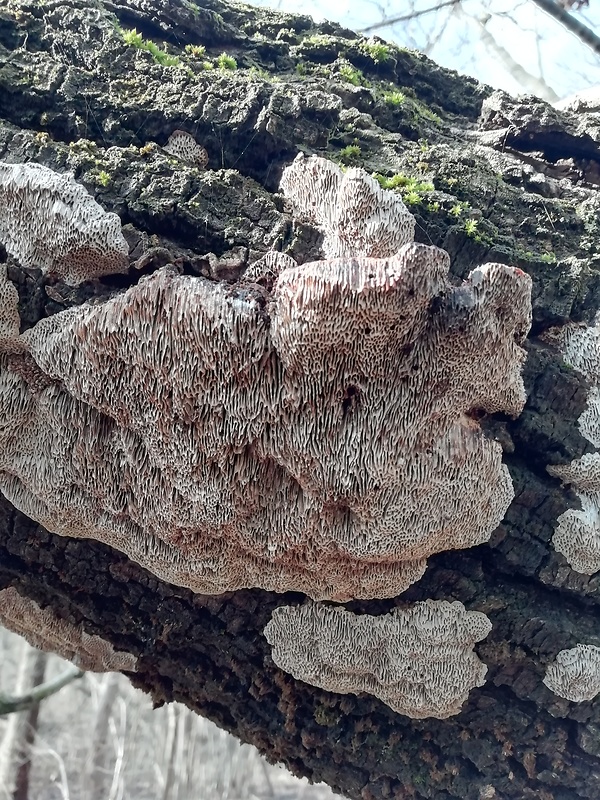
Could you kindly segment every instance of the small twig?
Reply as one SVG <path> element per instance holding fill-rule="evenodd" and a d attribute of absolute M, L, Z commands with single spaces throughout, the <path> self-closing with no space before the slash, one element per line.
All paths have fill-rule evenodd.
<path fill-rule="evenodd" d="M 65 686 L 73 681 L 82 677 L 85 673 L 78 669 L 73 670 L 67 670 L 55 679 L 34 687 L 31 691 L 24 695 L 19 697 L 11 697 L 0 692 L 0 716 L 28 709 L 37 704 L 47 697 L 57 692 Z"/>
<path fill-rule="evenodd" d="M 457 5 L 460 3 L 460 0 L 443 0 L 445 1 L 433 6 L 419 11 L 415 11 L 398 16 L 385 19 L 379 22 L 361 29 L 357 32 L 361 33 L 365 33 L 369 32 L 390 26 L 398 22 L 414 19 L 439 10 L 445 7 Z"/>

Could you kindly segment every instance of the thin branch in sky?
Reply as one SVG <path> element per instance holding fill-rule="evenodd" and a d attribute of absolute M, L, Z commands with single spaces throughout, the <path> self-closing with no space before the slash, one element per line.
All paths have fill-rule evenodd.
<path fill-rule="evenodd" d="M 458 5 L 461 0 L 446 0 L 434 6 L 424 9 L 403 14 L 404 15 L 384 19 L 377 23 L 363 28 L 358 31 L 360 33 L 365 33 L 388 27 L 398 22 L 412 20 L 416 18 L 439 10 L 445 7 Z"/>
<path fill-rule="evenodd" d="M 589 28 L 571 15 L 554 0 L 533 0 L 534 3 L 550 16 L 559 22 L 566 28 L 592 49 L 596 54 L 600 55 L 600 37 Z"/>

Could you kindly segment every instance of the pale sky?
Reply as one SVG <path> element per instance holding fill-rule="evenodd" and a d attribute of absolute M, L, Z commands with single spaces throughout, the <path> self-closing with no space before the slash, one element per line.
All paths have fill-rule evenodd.
<path fill-rule="evenodd" d="M 431 38 L 438 40 L 425 51 L 437 62 L 514 94 L 532 92 L 543 95 L 543 87 L 538 89 L 535 79 L 541 77 L 559 98 L 595 85 L 600 85 L 600 57 L 537 7 L 531 0 L 462 0 L 463 15 L 450 14 L 451 9 L 444 9 L 409 22 L 403 22 L 374 32 L 377 36 L 404 45 L 424 49 Z M 385 15 L 389 17 L 437 5 L 440 0 L 354 0 L 250 0 L 256 5 L 268 6 L 291 12 L 309 14 L 319 20 L 328 18 L 356 31 L 378 21 Z M 580 21 L 600 34 L 600 13 L 597 2 L 592 0 L 590 9 L 571 13 Z M 490 39 L 508 52 L 508 56 L 533 77 L 533 81 L 511 75 L 503 64 L 503 56 Z M 486 41 L 482 41 L 478 20 L 488 16 Z M 555 99 L 548 94 L 546 99 Z"/>

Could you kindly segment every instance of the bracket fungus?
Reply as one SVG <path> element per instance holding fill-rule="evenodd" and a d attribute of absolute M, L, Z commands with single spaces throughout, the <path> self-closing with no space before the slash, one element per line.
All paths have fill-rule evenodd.
<path fill-rule="evenodd" d="M 121 671 L 136 671 L 137 658 L 128 652 L 115 651 L 112 644 L 98 636 L 85 633 L 82 629 L 58 617 L 49 609 L 43 609 L 34 601 L 21 595 L 13 586 L 0 591 L 0 624 L 9 630 L 25 638 L 31 646 L 44 651 L 54 653 L 72 662 L 82 670 L 96 672 Z"/>
<path fill-rule="evenodd" d="M 323 253 L 326 258 L 367 256 L 381 258 L 391 255 L 399 250 L 401 246 L 414 240 L 415 218 L 407 209 L 398 193 L 382 189 L 379 183 L 362 169 L 352 168 L 345 171 L 332 162 L 314 155 L 307 158 L 300 153 L 291 165 L 283 171 L 280 188 L 295 214 L 301 215 L 324 233 Z"/>
<path fill-rule="evenodd" d="M 208 163 L 208 154 L 205 148 L 197 143 L 192 135 L 182 130 L 176 129 L 170 136 L 163 149 L 166 152 L 185 162 L 202 169 L 206 167 Z"/>
<path fill-rule="evenodd" d="M 396 609 L 384 616 L 358 615 L 339 607 L 327 607 L 320 603 L 294 607 L 284 606 L 275 609 L 264 631 L 265 638 L 272 646 L 272 658 L 276 665 L 297 679 L 326 690 L 344 694 L 365 692 L 376 696 L 395 711 L 415 719 L 434 717 L 442 719 L 459 713 L 471 689 L 484 683 L 487 668 L 473 651 L 473 645 L 487 636 L 492 627 L 489 619 L 483 613 L 467 611 L 460 602 L 425 600 L 406 610 Z"/>
<path fill-rule="evenodd" d="M 474 408 L 518 414 L 524 400 L 520 369 L 525 354 L 517 342 L 529 326 L 529 278 L 500 264 L 480 268 L 461 286 L 453 289 L 446 278 L 450 259 L 439 249 L 411 243 L 391 259 L 336 259 L 282 270 L 273 290 L 268 319 L 258 302 L 223 285 L 162 269 L 101 306 L 72 308 L 41 321 L 22 336 L 36 365 L 53 383 L 37 393 L 9 367 L 0 368 L 0 407 L 6 421 L 0 433 L 0 488 L 12 503 L 56 533 L 97 538 L 123 551 L 163 579 L 209 594 L 253 585 L 276 591 L 299 590 L 316 599 L 395 596 L 420 577 L 431 553 L 486 542 L 512 500 L 512 484 L 498 443 L 487 440 L 468 412 Z"/>
<path fill-rule="evenodd" d="M 592 645 L 577 644 L 574 648 L 560 651 L 555 660 L 548 667 L 543 682 L 553 693 L 567 700 L 578 703 L 591 700 L 600 693 L 600 647 Z"/>
<path fill-rule="evenodd" d="M 6 264 L 0 264 L 0 352 L 12 347 L 18 339 L 20 328 L 20 318 L 18 308 L 18 293 L 12 282 L 8 279 Z"/>
<path fill-rule="evenodd" d="M 554 548 L 563 555 L 575 571 L 590 575 L 600 570 L 600 452 L 586 454 L 567 465 L 550 465 L 546 468 L 550 474 L 559 478 L 565 483 L 572 485 L 581 503 L 581 509 L 569 509 L 559 516 L 552 541 Z M 549 338 L 558 343 L 566 363 L 584 375 L 591 383 L 586 408 L 578 421 L 581 434 L 596 447 L 600 447 L 600 327 L 598 323 L 592 327 L 572 324 L 551 332 Z"/>
<path fill-rule="evenodd" d="M 498 443 L 485 438 L 476 420 L 479 411 L 519 414 L 526 399 L 520 371 L 526 354 L 520 345 L 531 322 L 530 278 L 520 271 L 496 263 L 479 267 L 458 287 L 449 283 L 449 256 L 440 249 L 410 242 L 381 258 L 367 256 L 331 258 L 298 266 L 287 255 L 266 260 L 256 274 L 274 282 L 266 305 L 242 284 L 233 287 L 163 268 L 101 305 L 74 307 L 43 320 L 20 337 L 30 362 L 27 367 L 0 360 L 0 491 L 21 510 L 56 533 L 98 539 L 122 551 L 162 579 L 204 593 L 220 593 L 245 587 L 302 591 L 314 599 L 395 597 L 423 574 L 429 554 L 486 542 L 512 501 L 512 484 Z M 397 202 L 383 191 L 385 209 Z"/>
<path fill-rule="evenodd" d="M 0 161 L 0 241 L 23 268 L 33 267 L 54 275 L 72 285 L 109 274 L 125 272 L 128 266 L 128 245 L 122 233 L 120 219 L 116 214 L 106 212 L 70 174 L 61 174 L 37 163 L 11 164 Z"/>

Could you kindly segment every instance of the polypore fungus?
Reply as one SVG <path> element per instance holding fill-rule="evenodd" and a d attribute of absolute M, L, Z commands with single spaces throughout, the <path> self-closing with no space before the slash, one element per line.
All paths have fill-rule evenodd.
<path fill-rule="evenodd" d="M 559 516 L 552 542 L 555 549 L 562 554 L 573 569 L 584 574 L 592 574 L 600 570 L 600 453 L 586 454 L 567 465 L 550 465 L 547 469 L 550 474 L 560 478 L 564 483 L 572 485 L 581 503 L 581 509 L 569 509 Z M 565 362 L 583 374 L 591 383 L 587 407 L 578 421 L 581 434 L 596 447 L 600 447 L 600 328 L 597 324 L 592 327 L 570 324 L 552 333 L 551 338 L 559 343 Z"/>
<path fill-rule="evenodd" d="M 591 700 L 600 693 L 600 647 L 591 645 L 577 644 L 574 648 L 560 651 L 553 663 L 548 666 L 543 682 L 550 690 L 558 696 L 573 702 L 582 702 Z"/>
<path fill-rule="evenodd" d="M 295 213 L 303 216 L 324 233 L 323 253 L 326 258 L 368 256 L 382 258 L 392 255 L 414 238 L 415 218 L 407 209 L 398 193 L 383 190 L 378 182 L 361 169 L 352 168 L 344 172 L 335 163 L 316 156 L 306 157 L 300 153 L 291 165 L 283 171 L 280 188 Z"/>
<path fill-rule="evenodd" d="M 207 594 L 254 586 L 276 591 L 299 590 L 318 600 L 394 596 L 420 577 L 431 553 L 486 542 L 514 496 L 508 469 L 502 464 L 500 444 L 484 438 L 471 410 L 519 412 L 525 397 L 520 372 L 525 353 L 518 344 L 530 321 L 530 280 L 519 271 L 493 264 L 476 270 L 456 289 L 447 282 L 449 258 L 443 251 L 413 242 L 390 259 L 337 259 L 281 270 L 267 312 L 247 291 L 163 269 L 100 306 L 78 306 L 43 320 L 22 336 L 36 364 L 54 383 L 36 393 L 10 365 L 0 366 L 0 488 L 12 503 L 55 533 L 96 538 L 119 549 L 162 578 Z"/>
<path fill-rule="evenodd" d="M 327 607 L 319 603 L 295 607 L 284 606 L 275 609 L 263 633 L 272 647 L 272 657 L 276 665 L 297 679 L 326 690 L 344 694 L 365 692 L 376 696 L 395 711 L 416 719 L 431 717 L 442 719 L 458 713 L 473 687 L 483 685 L 487 669 L 474 652 L 473 645 L 487 636 L 492 627 L 489 620 L 483 613 L 466 611 L 460 602 L 425 600 L 406 610 L 396 609 L 383 616 L 358 615 L 338 607 Z"/>
<path fill-rule="evenodd" d="M 600 570 L 600 453 L 586 454 L 567 465 L 554 465 L 547 468 L 549 473 L 561 479 L 564 483 L 572 484 L 581 503 L 581 509 L 569 509 L 558 517 L 558 524 L 552 539 L 553 547 L 565 556 L 566 560 L 575 571 L 590 575 Z"/>
<path fill-rule="evenodd" d="M 297 265 L 292 257 L 281 252 L 273 251 L 266 254 L 252 264 L 244 271 L 242 282 L 258 283 L 271 290 L 275 281 L 283 269 L 296 267 Z"/>
<path fill-rule="evenodd" d="M 128 264 L 128 247 L 122 233 L 119 217 L 113 213 L 107 213 L 70 174 L 59 174 L 44 166 L 35 163 L 11 164 L 0 162 L 0 241 L 22 267 L 33 267 L 55 275 L 71 285 L 93 278 L 126 271 Z"/>
<path fill-rule="evenodd" d="M 20 509 L 56 533 L 94 538 L 120 549 L 161 578 L 205 594 L 256 586 L 275 591 L 299 590 L 318 600 L 395 596 L 423 574 L 428 554 L 486 542 L 514 496 L 499 444 L 485 439 L 476 420 L 481 411 L 518 414 L 526 400 L 520 372 L 525 355 L 520 345 L 531 323 L 530 279 L 520 271 L 495 263 L 476 269 L 460 287 L 448 281 L 449 257 L 444 251 L 416 243 L 398 244 L 413 227 L 395 193 L 383 191 L 358 170 L 348 177 L 312 158 L 306 162 L 316 176 L 332 176 L 334 187 L 318 208 L 334 207 L 338 240 L 343 243 L 356 224 L 335 205 L 349 201 L 353 210 L 361 209 L 359 250 L 383 252 L 384 258 L 346 256 L 297 266 L 287 255 L 266 258 L 254 277 L 275 280 L 268 305 L 244 283 L 232 287 L 162 269 L 101 306 L 72 308 L 43 320 L 21 337 L 31 361 L 0 361 L 0 489 Z M 296 161 L 286 180 L 290 186 L 305 162 Z M 298 177 L 297 197 L 309 191 Z M 395 226 L 404 219 L 400 238 Z"/>
<path fill-rule="evenodd" d="M 20 321 L 20 317 L 18 309 L 18 293 L 13 283 L 8 279 L 6 264 L 0 264 L 0 352 L 12 347 L 19 337 Z"/>
<path fill-rule="evenodd" d="M 182 130 L 176 129 L 170 136 L 163 149 L 168 153 L 188 163 L 201 168 L 205 168 L 208 163 L 208 154 L 205 148 L 197 143 L 192 135 Z"/>
<path fill-rule="evenodd" d="M 85 633 L 80 626 L 76 626 L 58 617 L 49 608 L 43 609 L 34 601 L 21 595 L 13 586 L 0 591 L 0 624 L 9 630 L 23 637 L 34 647 L 41 650 L 54 653 L 72 662 L 82 670 L 94 672 L 123 671 L 136 671 L 137 658 L 127 652 L 115 651 L 112 644 L 98 636 Z"/>

